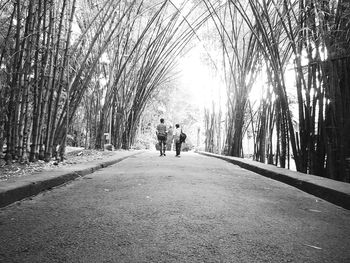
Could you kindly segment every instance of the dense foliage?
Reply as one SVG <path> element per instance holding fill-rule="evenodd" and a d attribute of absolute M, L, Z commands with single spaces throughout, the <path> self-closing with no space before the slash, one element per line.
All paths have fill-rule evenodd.
<path fill-rule="evenodd" d="M 118 0 L 2 0 L 0 6 L 0 152 L 9 163 L 15 160 L 26 162 L 41 159 L 48 161 L 54 156 L 63 159 L 66 143 L 92 148 L 102 149 L 107 141 L 116 148 L 129 149 L 132 145 L 153 143 L 154 123 L 161 115 L 173 123 L 180 121 L 190 126 L 197 127 L 190 138 L 197 138 L 197 146 L 201 126 L 198 122 L 200 113 L 188 103 L 178 102 L 187 113 L 176 117 L 176 106 L 169 111 L 158 110 L 161 103 L 169 107 L 178 97 L 168 92 L 177 60 L 193 44 L 192 40 L 199 40 L 216 49 L 221 58 L 214 58 L 218 74 L 222 75 L 226 86 L 226 110 L 216 105 L 207 105 L 204 114 L 205 150 L 244 157 L 243 140 L 247 133 L 254 141 L 253 159 L 289 168 L 293 159 L 297 170 L 344 181 L 350 181 L 350 80 L 350 3 L 346 0 L 264 0 L 258 1 L 212 0 L 158 0 Z M 251 90 L 258 88 L 262 97 L 255 105 L 250 98 Z M 206 35 L 201 33 L 202 28 L 208 29 Z M 171 96 L 172 100 L 166 100 L 164 94 Z"/>
<path fill-rule="evenodd" d="M 350 117 L 348 113 L 350 109 L 350 84 L 349 80 L 350 70 L 350 2 L 342 0 L 332 1 L 299 0 L 225 1 L 206 1 L 204 3 L 214 22 L 222 45 L 228 98 L 225 134 L 226 132 L 224 153 L 235 156 L 243 156 L 242 137 L 248 130 L 254 140 L 254 159 L 285 167 L 290 165 L 289 160 L 293 158 L 298 171 L 309 173 L 349 182 L 350 178 Z M 259 107 L 253 107 L 248 97 L 254 82 L 259 85 L 263 95 Z M 220 133 L 216 126 L 212 125 L 220 112 L 207 112 L 207 119 L 210 134 Z M 259 75 L 264 75 L 265 83 L 257 83 L 255 78 Z M 288 83 L 290 74 L 294 74 L 295 83 Z M 216 148 L 208 144 L 206 148 Z"/>
<path fill-rule="evenodd" d="M 82 0 L 17 0 L 15 1 L 2 1 L 0 7 L 0 106 L 0 155 L 6 150 L 5 159 L 9 162 L 16 159 L 24 162 L 42 159 L 48 161 L 54 156 L 63 158 L 66 141 L 92 148 L 103 148 L 106 138 L 106 132 L 110 135 L 107 139 L 117 148 L 129 149 L 134 142 L 141 116 L 148 103 L 157 90 L 163 88 L 170 78 L 169 74 L 176 63 L 176 58 L 184 49 L 203 19 L 198 19 L 189 27 L 186 21 L 192 10 L 185 16 L 180 9 L 167 0 L 158 2 L 138 0 L 123 1 L 107 0 L 98 1 Z"/>

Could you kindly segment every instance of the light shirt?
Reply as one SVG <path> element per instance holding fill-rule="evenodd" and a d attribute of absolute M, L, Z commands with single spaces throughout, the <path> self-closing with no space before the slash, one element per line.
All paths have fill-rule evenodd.
<path fill-rule="evenodd" d="M 176 128 L 174 134 L 174 140 L 175 142 L 179 142 L 180 140 L 181 129 L 180 128 Z"/>

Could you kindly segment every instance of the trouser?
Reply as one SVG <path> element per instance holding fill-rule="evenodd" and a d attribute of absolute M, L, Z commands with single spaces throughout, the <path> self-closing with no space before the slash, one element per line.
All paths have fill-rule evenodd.
<path fill-rule="evenodd" d="M 159 139 L 159 147 L 161 156 L 163 154 L 165 154 L 166 148 L 166 139 Z"/>
<path fill-rule="evenodd" d="M 181 142 L 176 142 L 175 144 L 176 154 L 177 156 L 180 155 L 181 147 Z"/>

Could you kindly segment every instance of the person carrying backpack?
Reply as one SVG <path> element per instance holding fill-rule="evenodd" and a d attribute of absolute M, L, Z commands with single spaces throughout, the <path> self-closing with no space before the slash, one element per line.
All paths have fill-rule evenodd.
<path fill-rule="evenodd" d="M 176 152 L 176 157 L 180 157 L 181 145 L 183 141 L 181 140 L 181 136 L 182 130 L 181 132 L 180 125 L 178 124 L 176 124 L 175 127 L 176 128 L 174 132 L 174 140 Z"/>
<path fill-rule="evenodd" d="M 159 143 L 160 152 L 160 156 L 166 156 L 165 151 L 166 151 L 167 133 L 166 125 L 164 123 L 164 119 L 162 118 L 161 117 L 160 122 L 157 126 L 156 131 L 157 138 Z"/>

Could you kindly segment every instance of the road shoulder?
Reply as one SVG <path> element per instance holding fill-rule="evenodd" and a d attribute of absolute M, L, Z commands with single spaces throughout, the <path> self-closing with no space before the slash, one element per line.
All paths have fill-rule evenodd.
<path fill-rule="evenodd" d="M 316 196 L 336 205 L 340 206 L 346 209 L 350 210 L 350 184 L 318 176 L 311 175 L 280 168 L 273 165 L 264 164 L 258 162 L 236 157 L 226 156 L 199 151 L 198 153 L 206 156 L 218 158 L 230 162 L 243 168 L 252 171 L 261 175 L 287 184 L 295 187 L 303 191 Z"/>
<path fill-rule="evenodd" d="M 12 180 L 8 180 L 0 183 L 0 207 L 4 207 L 15 202 L 31 196 L 33 196 L 41 192 L 63 184 L 75 179 L 92 173 L 100 169 L 117 163 L 125 159 L 143 152 L 144 151 L 115 151 L 114 154 L 105 158 L 77 164 L 71 166 L 61 167 L 54 169 L 46 169 L 30 176 L 22 177 Z"/>

